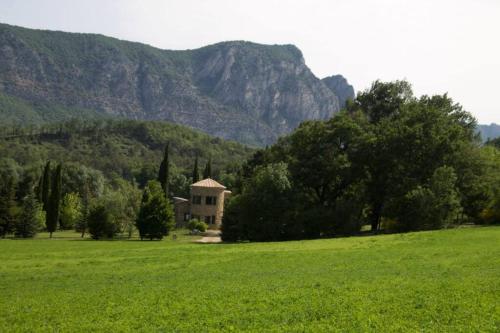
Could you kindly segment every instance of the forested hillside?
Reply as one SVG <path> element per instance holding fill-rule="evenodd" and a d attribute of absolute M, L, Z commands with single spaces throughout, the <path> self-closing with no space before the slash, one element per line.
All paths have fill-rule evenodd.
<path fill-rule="evenodd" d="M 4 127 L 0 136 L 0 154 L 2 162 L 12 164 L 18 169 L 34 173 L 33 178 L 40 174 L 46 161 L 62 162 L 66 171 L 73 169 L 83 169 L 101 174 L 107 179 L 122 178 L 128 181 L 136 180 L 141 187 L 147 180 L 156 178 L 165 143 L 170 143 L 171 163 L 174 182 L 178 182 L 179 188 L 185 194 L 196 156 L 198 156 L 201 167 L 211 157 L 214 177 L 223 177 L 252 153 L 253 149 L 234 142 L 226 141 L 177 125 L 164 122 L 155 122 L 124 120 L 110 120 L 82 121 L 74 120 L 66 122 L 34 127 Z"/>

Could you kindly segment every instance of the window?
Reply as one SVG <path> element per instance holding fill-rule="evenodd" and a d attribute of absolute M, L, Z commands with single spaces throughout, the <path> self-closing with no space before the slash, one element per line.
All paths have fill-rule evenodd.
<path fill-rule="evenodd" d="M 189 219 L 189 213 L 184 213 L 184 221 L 188 221 Z"/>
<path fill-rule="evenodd" d="M 205 223 L 209 225 L 211 224 L 215 224 L 215 216 L 205 216 Z"/>
<path fill-rule="evenodd" d="M 195 204 L 201 204 L 201 196 L 197 195 L 193 195 L 192 198 L 192 203 Z"/>
<path fill-rule="evenodd" d="M 216 200 L 218 199 L 214 196 L 207 196 L 205 202 L 206 200 L 206 205 L 216 205 Z"/>

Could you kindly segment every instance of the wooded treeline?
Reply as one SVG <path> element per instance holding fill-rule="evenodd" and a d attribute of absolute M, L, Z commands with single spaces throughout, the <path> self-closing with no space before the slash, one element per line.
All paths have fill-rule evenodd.
<path fill-rule="evenodd" d="M 446 95 L 415 97 L 408 82 L 400 81 L 385 83 L 377 81 L 367 90 L 360 93 L 340 114 L 329 120 L 305 122 L 290 135 L 279 140 L 277 144 L 259 151 L 244 165 L 237 182 L 238 188 L 225 211 L 223 222 L 223 238 L 230 241 L 247 240 L 265 241 L 310 238 L 357 234 L 364 225 L 370 225 L 372 231 L 406 231 L 444 228 L 464 223 L 500 223 L 500 153 L 493 140 L 483 147 L 475 131 L 476 120 Z"/>
<path fill-rule="evenodd" d="M 0 140 L 0 237 L 11 233 L 19 237 L 32 237 L 37 231 L 44 230 L 52 233 L 58 230 L 75 229 L 83 235 L 89 230 L 96 239 L 120 234 L 129 237 L 137 227 L 136 223 L 141 206 L 141 201 L 154 202 L 168 205 L 162 212 L 171 217 L 171 202 L 158 199 L 157 185 L 150 181 L 157 181 L 166 198 L 174 196 L 189 196 L 189 187 L 194 177 L 199 178 L 198 171 L 193 170 L 195 164 L 204 163 L 205 173 L 227 184 L 234 180 L 239 161 L 246 159 L 253 150 L 237 143 L 224 141 L 180 126 L 161 122 L 140 122 L 128 120 L 102 120 L 85 123 L 77 120 L 69 122 L 42 126 L 37 129 L 23 128 L 15 130 L 16 136 L 11 135 L 12 130 L 3 130 L 7 136 Z M 166 229 L 162 227 L 159 234 L 148 229 L 139 230 L 142 237 L 155 239 Z M 57 200 L 50 204 L 51 193 L 56 193 Z M 100 219 L 104 222 L 92 224 L 92 218 Z M 147 199 L 142 195 L 143 191 L 148 193 Z M 60 180 L 54 185 L 55 178 Z M 23 227 L 27 231 L 19 232 Z M 168 224 L 172 228 L 170 218 Z"/>

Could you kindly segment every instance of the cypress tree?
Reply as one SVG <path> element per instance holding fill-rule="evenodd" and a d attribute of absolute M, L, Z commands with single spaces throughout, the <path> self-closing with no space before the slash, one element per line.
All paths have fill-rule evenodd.
<path fill-rule="evenodd" d="M 168 197 L 169 191 L 169 143 L 167 143 L 167 144 L 164 151 L 164 157 L 161 163 L 158 178 L 158 180 L 161 184 L 161 186 L 164 192 L 166 197 Z"/>
<path fill-rule="evenodd" d="M 17 207 L 15 198 L 16 192 L 16 186 L 14 178 L 8 178 L 5 183 L 0 184 L 0 237 L 4 237 L 8 233 L 12 232 L 16 221 L 16 213 Z"/>
<path fill-rule="evenodd" d="M 43 206 L 44 211 L 48 211 L 49 200 L 50 196 L 51 178 L 51 170 L 50 161 L 48 161 L 45 166 L 44 171 L 42 176 L 43 178 L 42 182 L 41 195 L 41 202 Z"/>
<path fill-rule="evenodd" d="M 211 158 L 210 156 L 209 160 L 208 160 L 204 170 L 203 177 L 204 179 L 209 178 L 211 178 Z"/>
<path fill-rule="evenodd" d="M 52 187 L 48 204 L 48 208 L 47 212 L 46 223 L 47 229 L 50 234 L 50 238 L 52 238 L 52 233 L 57 229 L 57 225 L 59 220 L 62 185 L 62 167 L 60 163 L 56 169 L 54 175 L 52 183 Z"/>
<path fill-rule="evenodd" d="M 193 172 L 192 179 L 192 183 L 195 183 L 199 181 L 198 161 L 198 156 L 195 157 L 195 162 Z"/>

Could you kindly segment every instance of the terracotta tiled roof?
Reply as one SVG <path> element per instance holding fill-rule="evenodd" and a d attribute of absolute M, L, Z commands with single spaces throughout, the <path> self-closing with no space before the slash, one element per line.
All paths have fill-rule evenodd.
<path fill-rule="evenodd" d="M 209 178 L 202 180 L 195 183 L 190 186 L 195 187 L 201 187 L 216 188 L 225 189 L 227 188 L 214 180 Z"/>

